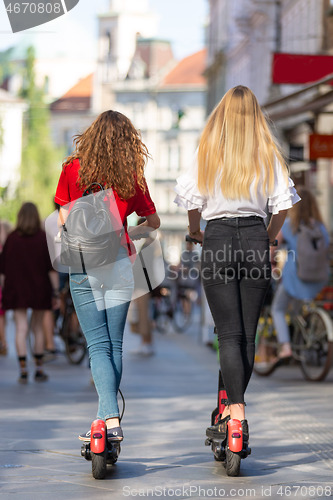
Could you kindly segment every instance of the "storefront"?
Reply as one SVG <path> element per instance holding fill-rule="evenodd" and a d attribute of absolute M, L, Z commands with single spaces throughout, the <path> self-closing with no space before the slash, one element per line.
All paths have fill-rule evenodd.
<path fill-rule="evenodd" d="M 276 134 L 283 147 L 290 166 L 291 174 L 296 185 L 304 184 L 312 190 L 316 196 L 325 222 L 328 228 L 333 232 L 333 205 L 332 201 L 333 185 L 333 89 L 331 84 L 333 80 L 333 73 L 297 91 L 271 101 L 264 106 L 264 110 L 274 124 Z"/>

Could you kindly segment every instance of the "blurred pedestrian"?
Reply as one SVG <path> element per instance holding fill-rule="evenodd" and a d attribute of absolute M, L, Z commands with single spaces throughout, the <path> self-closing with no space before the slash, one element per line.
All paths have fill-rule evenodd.
<path fill-rule="evenodd" d="M 8 349 L 6 338 L 6 331 L 5 310 L 0 306 L 0 355 L 7 355 Z M 0 221 L 0 255 L 2 251 L 4 244 L 11 230 L 11 225 L 6 221 Z M 0 305 L 2 302 L 2 289 L 0 285 Z"/>
<path fill-rule="evenodd" d="M 198 301 L 200 294 L 201 283 L 200 282 L 200 254 L 194 247 L 194 243 L 186 241 L 185 250 L 182 251 L 180 261 L 178 266 L 177 293 L 176 300 L 181 300 L 183 304 L 183 309 L 185 314 L 189 315 L 191 310 L 192 305 L 191 302 L 195 302 L 199 303 Z"/>
<path fill-rule="evenodd" d="M 66 211 L 63 207 L 70 202 L 82 197 L 84 191 L 97 181 L 113 193 L 108 192 L 105 199 L 110 209 L 111 218 L 120 218 L 125 231 L 121 239 L 121 244 L 116 262 L 113 266 L 81 270 L 81 273 L 70 267 L 70 288 L 76 312 L 83 332 L 87 341 L 92 375 L 99 398 L 97 417 L 106 421 L 108 440 L 123 440 L 123 434 L 120 426 L 117 396 L 122 373 L 122 346 L 124 327 L 133 289 L 133 276 L 131 262 L 134 248 L 127 231 L 127 216 L 134 212 L 148 219 L 144 223 L 133 228 L 133 234 L 137 237 L 149 227 L 158 229 L 160 222 L 154 204 L 150 197 L 144 174 L 144 169 L 148 154 L 147 148 L 142 142 L 139 133 L 128 118 L 119 112 L 110 110 L 103 113 L 81 134 L 75 138 L 75 151 L 64 162 L 54 201 L 60 205 L 61 222 L 66 221 Z M 82 441 L 90 441 L 90 430 L 79 436 Z"/>
<path fill-rule="evenodd" d="M 153 342 L 152 313 L 151 302 L 152 296 L 152 292 L 147 291 L 147 284 L 145 283 L 145 289 L 137 289 L 138 297 L 134 299 L 131 305 L 132 311 L 135 316 L 135 324 L 133 321 L 131 328 L 133 332 L 138 333 L 141 337 L 141 341 L 139 347 L 131 352 L 134 354 L 145 356 L 150 356 L 154 354 Z M 154 247 L 148 248 L 154 241 L 148 234 L 148 237 L 144 239 L 142 244 L 137 249 L 138 252 L 142 252 L 142 258 L 149 263 L 149 270 L 151 271 L 148 275 L 148 279 L 154 282 L 151 272 L 154 270 Z M 147 219 L 143 218 L 139 218 L 137 225 L 142 224 Z"/>
<path fill-rule="evenodd" d="M 228 91 L 210 115 L 200 139 L 196 166 L 189 173 L 178 177 L 176 202 L 188 210 L 190 236 L 203 243 L 201 273 L 204 288 L 210 309 L 216 326 L 219 343 L 220 367 L 227 396 L 226 406 L 216 425 L 208 428 L 206 432 L 207 436 L 225 440 L 227 423 L 230 418 L 241 421 L 244 443 L 248 442 L 248 424 L 245 418 L 245 404 L 244 395 L 253 370 L 256 332 L 260 311 L 270 280 L 269 244 L 273 245 L 289 209 L 299 198 L 288 175 L 287 169 L 256 98 L 248 87 L 236 86 Z M 267 230 L 264 223 L 266 203 L 273 214 Z M 200 229 L 200 217 L 208 221 L 204 234 Z"/>
<path fill-rule="evenodd" d="M 56 351 L 54 338 L 55 326 L 55 319 L 59 316 L 60 310 L 56 310 L 46 310 L 43 319 L 44 345 L 44 361 L 46 362 L 54 360 L 56 357 Z M 58 230 L 58 212 L 60 208 L 58 204 L 54 203 L 54 207 L 56 210 L 47 218 L 48 230 L 50 233 L 50 227 L 52 227 L 52 234 L 57 234 Z M 59 284 L 59 294 L 60 298 L 59 303 L 59 307 L 61 304 L 61 292 L 63 288 L 63 282 L 62 275 L 58 272 Z M 46 230 L 45 226 L 46 220 L 43 223 L 43 229 Z"/>
<path fill-rule="evenodd" d="M 42 369 L 44 348 L 43 323 L 44 311 L 52 308 L 52 298 L 55 307 L 59 292 L 57 273 L 53 271 L 49 256 L 45 233 L 41 228 L 41 223 L 37 207 L 34 203 L 25 202 L 18 211 L 16 229 L 7 237 L 0 259 L 0 272 L 3 276 L 4 281 L 3 288 L 3 299 L 2 303 L 4 310 L 14 310 L 14 318 L 16 330 L 16 348 L 20 369 L 19 382 L 24 384 L 28 381 L 27 358 L 27 338 L 29 326 L 27 310 L 32 309 L 31 327 L 34 334 L 34 356 L 36 368 L 34 379 L 38 382 L 44 382 L 49 378 Z"/>
<path fill-rule="evenodd" d="M 289 359 L 292 355 L 289 328 L 285 317 L 288 306 L 295 300 L 311 300 L 322 290 L 329 278 L 329 263 L 328 258 L 329 236 L 322 219 L 318 205 L 314 196 L 308 188 L 302 186 L 297 188 L 301 199 L 290 211 L 279 236 L 279 241 L 286 246 L 286 259 L 282 272 L 282 279 L 273 298 L 271 311 L 280 346 L 278 359 Z M 300 254 L 306 250 L 306 242 L 301 242 L 301 248 L 299 242 L 303 228 L 315 231 L 317 235 L 311 243 L 317 246 L 320 252 L 320 243 L 318 239 L 322 238 L 323 253 L 316 258 L 306 254 L 305 259 L 309 262 L 304 265 L 315 265 L 315 268 L 307 271 L 301 280 L 299 265 Z"/>

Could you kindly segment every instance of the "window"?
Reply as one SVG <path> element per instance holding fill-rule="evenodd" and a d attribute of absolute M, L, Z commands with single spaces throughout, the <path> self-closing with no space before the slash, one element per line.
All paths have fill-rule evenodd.
<path fill-rule="evenodd" d="M 291 143 L 289 146 L 289 161 L 290 163 L 304 161 L 304 146 L 300 144 L 295 144 Z"/>

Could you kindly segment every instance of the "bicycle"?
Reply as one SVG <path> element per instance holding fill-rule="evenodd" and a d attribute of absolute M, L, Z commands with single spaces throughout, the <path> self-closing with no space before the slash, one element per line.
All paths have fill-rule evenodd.
<path fill-rule="evenodd" d="M 161 333 L 167 332 L 172 324 L 177 332 L 180 333 L 184 332 L 191 324 L 193 311 L 193 304 L 197 297 L 197 292 L 195 289 L 188 287 L 178 286 L 174 295 L 170 287 L 166 285 L 159 287 L 152 292 L 152 318 L 155 323 L 157 330 Z"/>
<path fill-rule="evenodd" d="M 325 379 L 331 367 L 333 356 L 333 327 L 331 317 L 327 312 L 313 302 L 302 302 L 301 306 L 295 311 L 290 313 L 286 317 L 289 325 L 292 353 L 292 359 L 299 364 L 302 372 L 306 380 L 313 381 L 321 381 Z M 270 305 L 265 305 L 260 316 L 257 330 L 256 341 L 256 350 L 254 367 L 254 371 L 257 375 L 264 376 L 269 376 L 280 366 L 286 363 L 288 360 L 277 359 L 279 345 L 276 332 L 270 312 Z"/>
<path fill-rule="evenodd" d="M 187 329 L 191 325 L 192 321 L 193 311 L 193 305 L 198 297 L 198 293 L 193 287 L 187 286 L 177 285 L 177 293 L 174 305 L 173 314 L 173 323 L 176 331 L 180 333 Z"/>
<path fill-rule="evenodd" d="M 80 364 L 86 356 L 87 350 L 86 341 L 79 323 L 70 292 L 69 285 L 67 284 L 62 291 L 61 295 L 63 307 L 57 320 L 55 334 L 57 334 L 63 339 L 65 346 L 65 354 L 70 363 L 75 364 Z"/>
<path fill-rule="evenodd" d="M 155 324 L 157 330 L 161 333 L 166 333 L 169 329 L 171 321 L 173 317 L 173 307 L 171 299 L 171 291 L 170 287 L 166 286 L 160 286 L 152 291 L 152 318 Z"/>

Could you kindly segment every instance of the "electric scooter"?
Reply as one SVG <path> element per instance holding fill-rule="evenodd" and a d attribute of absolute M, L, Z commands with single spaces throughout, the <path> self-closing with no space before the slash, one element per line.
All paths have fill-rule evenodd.
<path fill-rule="evenodd" d="M 107 439 L 107 430 L 105 420 L 97 419 L 92 422 L 91 429 L 91 438 L 90 442 L 84 442 L 81 447 L 81 455 L 88 461 L 92 461 L 92 474 L 95 479 L 104 479 L 107 472 L 107 465 L 114 465 L 117 461 L 121 450 L 120 441 L 112 441 Z M 121 391 L 119 389 L 119 393 L 122 399 L 123 406 L 120 418 L 119 419 L 121 422 L 125 409 L 125 400 Z"/>
<path fill-rule="evenodd" d="M 91 429 L 91 441 L 83 444 L 81 448 L 81 455 L 87 460 L 92 462 L 92 474 L 95 479 L 104 479 L 107 471 L 107 464 L 116 464 L 121 449 L 120 446 L 120 442 L 110 441 L 107 438 L 107 431 L 105 421 L 97 419 L 92 422 Z"/>
<path fill-rule="evenodd" d="M 230 419 L 227 424 L 227 434 L 224 440 L 208 437 L 205 441 L 205 446 L 211 446 L 215 460 L 223 462 L 225 468 L 228 476 L 238 476 L 240 472 L 241 459 L 244 459 L 251 454 L 251 448 L 249 448 L 248 443 L 243 441 L 243 435 L 244 429 L 242 425 L 242 422 L 236 419 Z M 211 425 L 215 425 L 222 417 L 227 399 L 227 395 L 223 385 L 221 372 L 219 369 L 218 391 L 217 406 L 211 414 Z"/>

